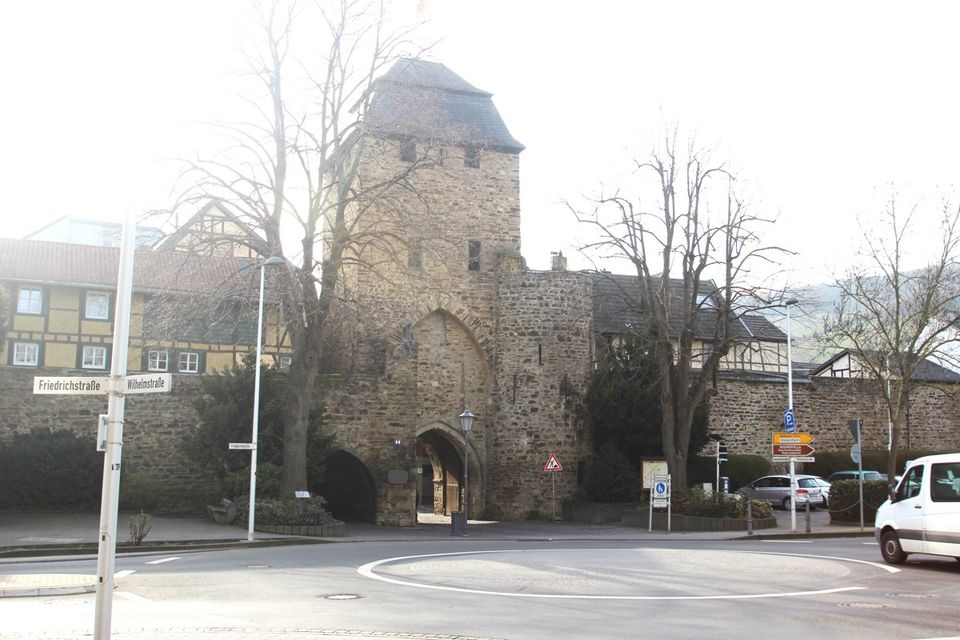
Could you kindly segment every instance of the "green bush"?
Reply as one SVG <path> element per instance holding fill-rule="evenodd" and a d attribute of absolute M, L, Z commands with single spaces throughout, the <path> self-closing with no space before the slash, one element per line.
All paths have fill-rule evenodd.
<path fill-rule="evenodd" d="M 694 489 L 684 494 L 675 494 L 671 497 L 673 510 L 677 513 L 700 517 L 731 518 L 745 518 L 747 500 L 736 494 L 721 494 L 715 493 L 707 494 L 700 489 Z M 761 500 L 752 500 L 752 518 L 767 518 L 772 517 L 772 507 L 769 502 Z"/>
<path fill-rule="evenodd" d="M 63 430 L 35 429 L 26 434 L 15 434 L 11 440 L 0 445 L 0 508 L 90 508 L 100 503 L 103 468 L 102 454 L 97 452 L 93 435 L 82 438 L 71 432 Z"/>
<path fill-rule="evenodd" d="M 320 525 L 327 524 L 332 521 L 332 516 L 325 510 L 326 500 L 321 496 L 317 496 L 307 499 L 279 499 L 275 498 L 259 499 L 255 500 L 255 523 L 265 525 Z M 248 519 L 248 500 L 238 505 L 238 513 L 237 520 L 245 523 Z"/>
<path fill-rule="evenodd" d="M 829 507 L 832 521 L 849 522 L 859 522 L 860 518 L 859 501 L 859 483 L 857 479 L 837 481 L 831 484 L 830 490 Z M 864 514 L 864 523 L 874 523 L 877 508 L 888 498 L 888 482 L 875 480 L 863 482 Z"/>
<path fill-rule="evenodd" d="M 597 452 L 588 466 L 585 481 L 585 490 L 590 501 L 603 503 L 620 502 L 627 502 L 637 500 L 640 494 L 640 483 L 638 470 L 631 465 L 621 451 L 612 443 L 605 443 Z"/>
<path fill-rule="evenodd" d="M 280 484 L 282 469 L 280 465 L 269 463 L 262 463 L 257 465 L 256 495 L 265 498 L 280 498 Z M 223 482 L 225 494 L 232 497 L 249 496 L 250 474 L 249 469 L 232 471 L 226 474 Z"/>

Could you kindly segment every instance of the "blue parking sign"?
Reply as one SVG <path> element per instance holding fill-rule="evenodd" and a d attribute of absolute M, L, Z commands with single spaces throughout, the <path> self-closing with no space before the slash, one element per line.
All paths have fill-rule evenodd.
<path fill-rule="evenodd" d="M 784 423 L 785 431 L 789 433 L 795 432 L 795 416 L 793 410 L 789 408 L 784 411 Z"/>

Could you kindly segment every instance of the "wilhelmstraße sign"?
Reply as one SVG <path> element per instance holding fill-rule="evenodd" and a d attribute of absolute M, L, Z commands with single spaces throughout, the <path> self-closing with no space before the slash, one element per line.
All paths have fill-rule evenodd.
<path fill-rule="evenodd" d="M 172 374 L 168 373 L 156 373 L 154 374 L 133 375 L 125 376 L 124 381 L 124 394 L 134 394 L 153 393 L 170 392 L 172 383 Z"/>
<path fill-rule="evenodd" d="M 34 377 L 33 394 L 84 395 L 106 395 L 109 391 L 109 377 L 105 376 L 97 377 Z M 122 391 L 124 395 L 135 394 L 169 392 L 172 386 L 172 373 L 156 373 L 125 376 Z"/>
<path fill-rule="evenodd" d="M 33 394 L 59 394 L 82 395 L 107 395 L 109 384 L 109 376 L 99 377 L 34 377 Z"/>

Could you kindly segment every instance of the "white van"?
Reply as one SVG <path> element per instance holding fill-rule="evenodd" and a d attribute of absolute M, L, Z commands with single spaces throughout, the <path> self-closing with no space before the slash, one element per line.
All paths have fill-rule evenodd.
<path fill-rule="evenodd" d="M 950 556 L 960 559 L 960 453 L 925 456 L 909 462 L 897 487 L 893 500 L 887 500 L 876 511 L 875 534 L 885 561 L 891 564 L 902 564 L 910 553 L 919 553 Z"/>

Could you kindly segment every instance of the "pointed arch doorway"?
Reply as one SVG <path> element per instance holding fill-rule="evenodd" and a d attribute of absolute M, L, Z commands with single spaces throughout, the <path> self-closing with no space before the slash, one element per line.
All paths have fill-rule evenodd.
<path fill-rule="evenodd" d="M 450 516 L 451 512 L 463 510 L 463 435 L 448 425 L 441 423 L 436 423 L 419 430 L 417 438 L 417 455 L 418 473 L 420 480 L 418 487 L 418 511 L 438 516 Z M 483 479 L 475 447 L 471 441 L 470 470 L 470 500 L 471 518 L 482 511 Z"/>

